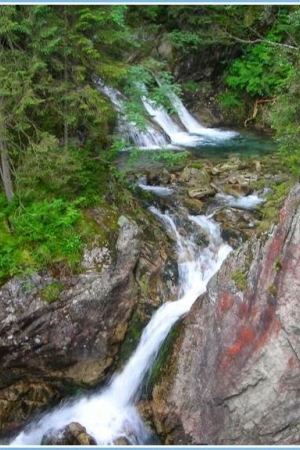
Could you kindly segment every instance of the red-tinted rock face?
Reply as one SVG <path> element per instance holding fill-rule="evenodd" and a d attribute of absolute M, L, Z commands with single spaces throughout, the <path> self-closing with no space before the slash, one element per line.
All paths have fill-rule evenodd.
<path fill-rule="evenodd" d="M 184 322 L 183 331 L 175 346 L 171 373 L 155 387 L 153 393 L 153 410 L 157 427 L 161 429 L 167 443 L 177 444 L 296 444 L 300 442 L 300 250 L 300 186 L 296 185 L 292 190 L 280 214 L 279 223 L 265 242 L 253 240 L 231 254 L 218 273 L 211 281 L 202 302 L 197 302 Z M 240 292 L 235 282 L 236 271 L 244 268 L 247 272 L 246 289 Z"/>

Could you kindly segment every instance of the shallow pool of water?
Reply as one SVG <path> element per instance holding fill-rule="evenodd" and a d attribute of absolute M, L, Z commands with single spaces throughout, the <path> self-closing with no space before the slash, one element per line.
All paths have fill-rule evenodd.
<path fill-rule="evenodd" d="M 177 155 L 181 152 L 187 151 L 194 157 L 202 159 L 209 159 L 215 161 L 236 157 L 258 159 L 275 151 L 277 146 L 276 141 L 268 136 L 251 132 L 242 131 L 230 139 L 220 140 L 207 139 L 196 146 L 190 147 L 177 147 L 172 149 L 168 148 L 140 150 L 133 149 L 120 152 L 117 162 L 119 168 L 128 171 L 132 170 L 136 171 L 140 170 L 151 169 L 158 167 L 163 167 L 165 165 L 164 158 L 160 159 L 160 155 L 167 152 L 173 152 Z M 183 158 L 182 163 L 185 162 Z"/>

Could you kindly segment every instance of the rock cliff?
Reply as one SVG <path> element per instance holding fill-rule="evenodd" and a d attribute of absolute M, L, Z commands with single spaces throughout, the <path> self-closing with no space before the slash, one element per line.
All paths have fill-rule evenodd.
<path fill-rule="evenodd" d="M 130 322 L 134 316 L 141 326 L 155 308 L 161 303 L 163 298 L 170 298 L 176 276 L 165 263 L 167 259 L 167 244 L 157 248 L 150 238 L 146 239 L 141 230 L 134 221 L 120 215 L 118 221 L 116 235 L 112 242 L 102 246 L 94 246 L 85 249 L 79 273 L 65 273 L 61 270 L 57 274 L 54 269 L 23 277 L 14 277 L 0 288 L 0 435 L 4 436 L 10 431 L 14 431 L 37 410 L 54 403 L 66 396 L 77 393 L 78 389 L 97 386 L 107 377 L 118 361 L 121 345 L 127 335 Z M 143 284 L 149 287 L 146 297 Z M 165 287 L 165 276 L 169 281 Z"/>
<path fill-rule="evenodd" d="M 300 436 L 300 246 L 300 185 L 296 184 L 290 193 L 280 213 L 279 223 L 264 236 L 247 242 L 231 254 L 215 277 L 209 283 L 207 293 L 198 300 L 182 325 L 181 332 L 174 345 L 172 357 L 165 368 L 165 376 L 154 386 L 152 404 L 154 419 L 157 430 L 167 444 L 223 444 L 227 445 L 278 444 L 300 444 Z"/>

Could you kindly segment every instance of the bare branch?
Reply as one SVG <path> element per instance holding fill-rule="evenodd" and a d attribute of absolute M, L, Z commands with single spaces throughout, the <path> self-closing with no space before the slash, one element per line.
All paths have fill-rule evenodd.
<path fill-rule="evenodd" d="M 227 32 L 228 37 L 232 38 L 233 39 L 238 42 L 246 44 L 254 45 L 262 42 L 267 44 L 270 45 L 283 48 L 287 48 L 287 49 L 299 51 L 299 46 L 295 46 L 287 44 L 281 43 L 276 42 L 265 39 L 262 37 L 252 40 L 243 39 L 236 36 L 232 35 Z"/>

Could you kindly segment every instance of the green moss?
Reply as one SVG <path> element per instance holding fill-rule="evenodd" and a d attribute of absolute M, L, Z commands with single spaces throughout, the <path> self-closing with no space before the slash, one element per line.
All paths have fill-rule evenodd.
<path fill-rule="evenodd" d="M 277 289 L 275 285 L 273 284 L 272 284 L 268 286 L 268 291 L 270 294 L 275 296 L 277 293 Z"/>
<path fill-rule="evenodd" d="M 26 295 L 26 293 L 30 293 L 34 288 L 34 281 L 33 283 L 32 279 L 28 278 L 27 279 L 26 278 L 22 284 L 22 290 Z"/>
<path fill-rule="evenodd" d="M 147 296 L 149 287 L 148 281 L 148 277 L 147 274 L 143 274 L 139 279 L 138 281 L 141 292 L 141 293 L 144 297 Z"/>
<path fill-rule="evenodd" d="M 203 162 L 197 161 L 192 161 L 194 162 L 190 162 L 188 165 L 189 168 L 192 168 L 201 170 L 204 166 Z"/>
<path fill-rule="evenodd" d="M 100 247 L 114 243 L 115 241 L 118 229 L 118 221 L 119 215 L 115 209 L 108 205 L 101 205 L 100 207 L 90 210 L 85 211 L 82 218 L 78 224 L 78 229 L 86 246 L 91 247 L 96 245 Z"/>
<path fill-rule="evenodd" d="M 262 220 L 260 224 L 257 229 L 258 233 L 260 233 L 268 231 L 272 225 L 277 223 L 278 219 L 279 212 L 286 198 L 293 183 L 290 179 L 277 185 L 272 186 L 273 192 L 267 196 L 267 201 L 262 205 L 260 209 L 262 214 Z"/>
<path fill-rule="evenodd" d="M 55 281 L 43 287 L 40 293 L 41 296 L 43 300 L 50 304 L 58 300 L 63 287 L 59 282 Z"/>
<path fill-rule="evenodd" d="M 127 361 L 137 346 L 142 332 L 145 326 L 145 316 L 138 310 L 134 312 L 134 313 L 128 324 L 128 330 L 126 334 L 125 338 L 121 346 L 119 354 L 118 366 L 122 367 Z"/>
<path fill-rule="evenodd" d="M 247 271 L 244 269 L 238 269 L 233 272 L 231 277 L 234 282 L 236 286 L 240 291 L 244 291 L 246 289 L 247 285 Z"/>
<path fill-rule="evenodd" d="M 183 85 L 183 88 L 189 91 L 194 93 L 198 91 L 199 87 L 199 83 L 192 80 L 188 80 L 190 81 L 186 81 Z"/>
<path fill-rule="evenodd" d="M 181 328 L 181 323 L 178 323 L 173 326 L 166 339 L 162 345 L 159 351 L 148 378 L 146 389 L 147 393 L 146 395 L 151 394 L 154 387 L 160 381 L 162 377 L 169 369 L 172 356 L 173 352 L 173 347 L 175 342 L 179 335 Z"/>
<path fill-rule="evenodd" d="M 280 259 L 279 258 L 276 258 L 275 262 L 274 260 L 274 268 L 278 273 L 282 268 L 282 264 Z"/>

